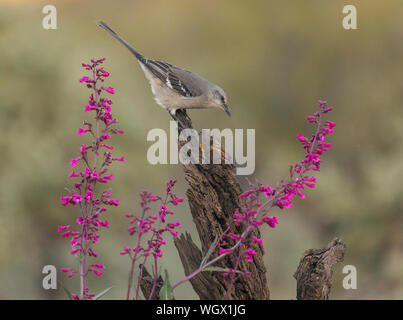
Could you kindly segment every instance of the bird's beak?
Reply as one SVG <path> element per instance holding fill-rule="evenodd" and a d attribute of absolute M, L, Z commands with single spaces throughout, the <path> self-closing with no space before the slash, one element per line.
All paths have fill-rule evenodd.
<path fill-rule="evenodd" d="M 224 105 L 224 111 L 229 115 L 227 116 L 231 116 L 231 113 L 229 107 L 226 105 Z"/>

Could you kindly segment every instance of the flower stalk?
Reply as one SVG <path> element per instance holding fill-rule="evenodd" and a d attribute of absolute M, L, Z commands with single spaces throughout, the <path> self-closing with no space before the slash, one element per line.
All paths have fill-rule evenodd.
<path fill-rule="evenodd" d="M 85 70 L 90 71 L 91 77 L 87 76 L 80 77 L 79 82 L 85 84 L 92 92 L 84 110 L 87 114 L 94 112 L 95 130 L 92 123 L 88 121 L 83 121 L 83 128 L 79 128 L 78 136 L 90 135 L 92 139 L 91 144 L 83 144 L 80 148 L 80 156 L 72 159 L 70 164 L 74 171 L 68 177 L 75 180 L 74 189 L 67 188 L 69 195 L 63 195 L 60 199 L 63 206 L 71 205 L 80 207 L 81 215 L 75 220 L 81 228 L 80 232 L 73 231 L 70 225 L 59 227 L 58 231 L 62 237 L 71 238 L 70 243 L 72 247 L 71 254 L 78 258 L 78 272 L 72 268 L 62 268 L 62 272 L 67 272 L 69 279 L 78 273 L 80 280 L 80 289 L 78 294 L 71 294 L 76 299 L 92 299 L 95 295 L 89 292 L 87 281 L 90 272 L 99 277 L 103 274 L 102 270 L 106 268 L 104 264 L 96 263 L 88 265 L 90 256 L 95 259 L 98 255 L 94 248 L 100 237 L 99 228 L 109 228 L 108 220 L 101 218 L 107 206 L 119 206 L 119 198 L 113 199 L 110 190 L 100 190 L 102 186 L 115 179 L 113 175 L 109 173 L 109 168 L 113 161 L 125 162 L 124 157 L 118 158 L 112 158 L 113 147 L 106 143 L 115 134 L 123 134 L 122 130 L 113 128 L 117 121 L 111 113 L 112 100 L 100 96 L 104 93 L 113 94 L 115 90 L 111 87 L 105 87 L 101 85 L 110 74 L 101 67 L 106 58 L 96 60 L 92 58 L 89 64 L 83 63 L 82 65 Z M 104 156 L 102 162 L 99 161 L 101 152 Z M 103 127 L 101 132 L 101 124 Z"/>
<path fill-rule="evenodd" d="M 140 192 L 141 204 L 142 212 L 140 218 L 132 214 L 124 215 L 129 219 L 129 224 L 128 231 L 131 236 L 137 235 L 134 247 L 130 248 L 125 246 L 120 253 L 122 255 L 128 255 L 131 261 L 126 299 L 131 299 L 131 290 L 135 286 L 134 300 L 140 299 L 140 288 L 144 267 L 149 257 L 152 257 L 152 272 L 153 278 L 152 287 L 149 296 L 144 299 L 152 299 L 156 288 L 159 277 L 158 266 L 158 259 L 163 257 L 162 247 L 166 244 L 166 240 L 162 237 L 166 233 L 170 233 L 175 239 L 179 233 L 175 229 L 180 227 L 180 222 L 175 222 L 171 223 L 167 221 L 167 216 L 174 215 L 173 211 L 168 210 L 169 205 L 177 206 L 184 200 L 173 193 L 173 188 L 178 180 L 169 180 L 166 185 L 166 193 L 164 198 L 155 195 L 149 191 L 145 191 Z M 150 214 L 151 205 L 156 202 L 160 202 L 158 214 Z M 135 267 L 141 258 L 140 270 L 137 276 L 136 284 L 134 283 L 135 275 Z M 149 240 L 144 240 L 147 235 Z"/>

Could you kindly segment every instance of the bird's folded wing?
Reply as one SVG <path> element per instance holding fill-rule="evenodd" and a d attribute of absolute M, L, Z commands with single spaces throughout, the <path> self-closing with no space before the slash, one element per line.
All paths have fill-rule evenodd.
<path fill-rule="evenodd" d="M 170 64 L 163 62 L 155 60 L 147 60 L 147 62 L 145 65 L 153 74 L 163 82 L 170 88 L 182 96 L 187 97 L 195 97 L 200 95 L 200 93 L 188 87 L 181 78 L 180 72 L 177 70 L 185 71 L 178 68 Z"/>

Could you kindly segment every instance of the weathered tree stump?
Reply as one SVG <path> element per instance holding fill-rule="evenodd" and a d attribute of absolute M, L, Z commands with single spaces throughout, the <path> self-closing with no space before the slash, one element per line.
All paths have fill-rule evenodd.
<path fill-rule="evenodd" d="M 189 234 L 182 235 L 174 241 L 179 252 L 186 275 L 188 275 L 199 267 L 202 259 L 216 237 L 223 233 L 226 228 L 226 223 L 230 221 L 236 209 L 245 206 L 240 196 L 242 192 L 236 178 L 234 164 L 224 164 L 225 151 L 221 149 L 222 164 L 192 164 L 184 165 L 185 178 L 190 188 L 186 192 L 192 216 L 202 245 L 201 251 L 195 244 Z M 252 264 L 242 259 L 239 268 L 243 270 L 249 270 L 252 274 L 248 277 L 242 277 L 235 282 L 230 297 L 232 299 L 269 299 L 269 289 L 267 284 L 266 271 L 263 259 L 264 250 L 256 245 L 253 249 L 257 251 Z M 204 272 L 189 280 L 200 299 L 222 299 L 227 291 L 227 282 L 219 272 Z M 179 134 L 183 129 L 192 128 L 192 123 L 186 112 L 180 110 L 175 114 L 181 123 L 178 127 Z M 223 268 L 234 267 L 235 258 L 227 256 L 215 265 Z M 239 233 L 243 230 L 234 227 L 233 232 Z M 259 230 L 255 230 L 256 236 L 260 236 Z"/>
<path fill-rule="evenodd" d="M 320 249 L 312 249 L 305 251 L 300 261 L 300 263 L 294 275 L 297 281 L 297 300 L 328 300 L 332 284 L 333 266 L 337 263 L 343 261 L 346 245 L 338 238 L 334 238 L 328 245 Z"/>

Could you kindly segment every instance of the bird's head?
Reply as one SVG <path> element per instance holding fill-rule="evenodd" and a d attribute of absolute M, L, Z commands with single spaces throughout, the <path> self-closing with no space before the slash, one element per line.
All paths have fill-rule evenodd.
<path fill-rule="evenodd" d="M 212 102 L 213 106 L 221 109 L 224 111 L 229 115 L 227 116 L 231 116 L 230 110 L 228 106 L 228 102 L 226 94 L 224 91 L 224 90 L 217 86 L 212 92 Z"/>

